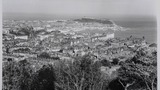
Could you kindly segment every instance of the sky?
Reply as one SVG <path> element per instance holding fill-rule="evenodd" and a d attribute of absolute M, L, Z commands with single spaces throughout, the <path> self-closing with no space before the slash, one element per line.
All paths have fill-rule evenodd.
<path fill-rule="evenodd" d="M 3 12 L 4 16 L 11 13 L 24 14 L 37 14 L 55 15 L 78 16 L 95 16 L 99 17 L 108 16 L 148 16 L 156 16 L 156 13 L 155 4 L 154 0 L 3 0 Z"/>

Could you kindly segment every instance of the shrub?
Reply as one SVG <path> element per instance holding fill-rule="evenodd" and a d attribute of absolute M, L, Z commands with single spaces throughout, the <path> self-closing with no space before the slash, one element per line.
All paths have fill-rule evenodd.
<path fill-rule="evenodd" d="M 32 83 L 31 90 L 55 90 L 55 84 L 54 83 L 56 80 L 54 71 L 53 66 L 49 65 L 44 65 L 40 70 L 36 72 L 36 75 L 35 75 Z"/>
<path fill-rule="evenodd" d="M 20 62 L 18 62 L 12 61 L 8 62 L 4 65 L 3 66 L 3 90 L 30 90 L 30 86 L 32 81 L 32 76 L 34 72 L 32 70 L 30 66 L 30 62 L 29 64 L 28 62 L 24 60 Z"/>
<path fill-rule="evenodd" d="M 128 62 L 124 63 L 120 69 L 119 70 L 119 77 L 124 80 L 125 80 L 125 82 L 129 85 L 127 86 L 126 84 L 125 88 L 129 87 L 129 86 L 137 84 L 138 85 L 142 84 L 141 85 L 141 88 L 143 88 L 151 90 L 155 90 L 157 86 L 156 87 L 157 83 L 157 70 L 156 68 L 158 67 L 154 66 L 156 64 L 155 60 L 153 63 L 153 60 L 150 59 L 150 60 L 146 62 L 146 60 L 141 57 L 132 57 L 134 58 L 129 61 L 131 62 Z M 136 90 L 139 89 L 137 86 Z"/>
<path fill-rule="evenodd" d="M 114 58 L 112 62 L 113 65 L 117 65 L 119 63 L 119 59 L 118 58 Z"/>
<path fill-rule="evenodd" d="M 36 72 L 33 72 L 32 67 L 31 69 L 31 65 L 27 60 L 23 60 L 19 62 L 11 61 L 6 63 L 3 67 L 3 90 L 55 90 L 55 85 L 54 83 L 56 80 L 54 71 L 53 66 L 49 65 L 44 65 L 41 69 Z"/>
<path fill-rule="evenodd" d="M 55 67 L 56 72 L 57 82 L 61 88 L 62 87 L 65 90 L 102 90 L 103 84 L 105 80 L 101 77 L 101 73 L 99 69 L 99 65 L 98 63 L 94 64 L 94 63 L 90 58 L 89 56 L 84 56 L 84 57 L 77 59 L 72 63 L 66 64 L 62 62 L 60 62 L 60 65 L 56 67 Z"/>
<path fill-rule="evenodd" d="M 47 52 L 43 52 L 39 55 L 38 56 L 38 57 L 43 58 L 50 58 L 50 56 Z"/>
<path fill-rule="evenodd" d="M 101 60 L 101 62 L 102 66 L 106 66 L 110 67 L 111 66 L 111 62 L 108 60 L 105 59 Z"/>

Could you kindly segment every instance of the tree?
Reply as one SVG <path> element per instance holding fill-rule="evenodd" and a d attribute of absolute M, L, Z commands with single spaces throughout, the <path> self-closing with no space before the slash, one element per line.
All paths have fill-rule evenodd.
<path fill-rule="evenodd" d="M 55 85 L 56 79 L 54 70 L 52 65 L 44 65 L 40 70 L 36 72 L 36 75 L 35 75 L 32 83 L 31 90 L 55 90 Z"/>
<path fill-rule="evenodd" d="M 125 90 L 127 90 L 128 87 L 133 85 L 136 84 L 142 85 L 143 83 L 143 86 L 140 86 L 149 90 L 154 90 L 156 89 L 157 81 L 156 83 L 157 79 L 157 68 L 158 67 L 154 66 L 153 62 L 154 64 L 156 60 L 146 58 L 147 56 L 146 57 L 140 56 L 134 56 L 133 58 L 127 61 L 125 62 L 127 63 L 124 63 L 119 71 L 119 77 L 127 83 L 128 84 L 124 85 Z"/>
<path fill-rule="evenodd" d="M 22 62 L 17 62 L 13 61 L 7 62 L 8 63 L 4 65 L 3 68 L 3 90 L 31 90 L 31 85 L 33 74 L 34 72 L 32 70 L 29 62 L 25 60 L 20 61 Z"/>
<path fill-rule="evenodd" d="M 59 65 L 57 66 L 55 70 L 56 70 L 57 82 L 63 89 L 68 90 L 102 90 L 104 81 L 105 81 L 101 76 L 101 71 L 100 73 L 99 67 L 100 67 L 98 63 L 94 64 L 94 63 L 90 58 L 90 56 L 86 56 L 88 55 L 85 56 L 78 59 L 74 59 L 76 60 L 72 63 L 69 63 L 67 64 L 61 61 Z"/>
<path fill-rule="evenodd" d="M 102 66 L 106 66 L 111 67 L 111 62 L 108 60 L 104 59 L 100 61 L 102 65 Z"/>
<path fill-rule="evenodd" d="M 43 58 L 50 58 L 50 56 L 47 52 L 43 52 L 39 55 L 38 56 L 38 57 Z"/>
<path fill-rule="evenodd" d="M 119 63 L 119 59 L 118 58 L 114 58 L 112 62 L 113 65 L 117 65 Z"/>

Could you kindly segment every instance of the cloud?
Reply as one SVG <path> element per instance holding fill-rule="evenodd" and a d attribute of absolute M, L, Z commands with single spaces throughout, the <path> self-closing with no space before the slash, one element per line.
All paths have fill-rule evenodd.
<path fill-rule="evenodd" d="M 155 15 L 154 0 L 3 0 L 3 12 L 7 12 L 22 13 L 38 13 L 53 14 L 72 15 L 103 15 L 101 16 L 110 15 L 146 15 L 153 16 Z"/>

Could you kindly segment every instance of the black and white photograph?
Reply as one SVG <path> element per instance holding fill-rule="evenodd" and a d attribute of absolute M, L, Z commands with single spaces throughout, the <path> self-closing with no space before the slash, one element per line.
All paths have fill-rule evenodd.
<path fill-rule="evenodd" d="M 1 58 L 2 66 L 2 90 L 157 90 L 157 65 L 157 26 L 156 0 L 2 0 L 2 60 Z"/>

